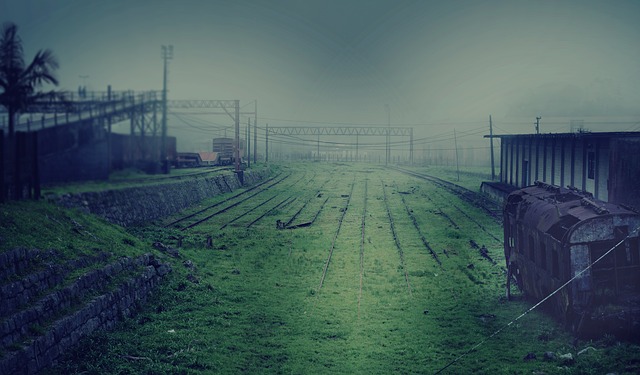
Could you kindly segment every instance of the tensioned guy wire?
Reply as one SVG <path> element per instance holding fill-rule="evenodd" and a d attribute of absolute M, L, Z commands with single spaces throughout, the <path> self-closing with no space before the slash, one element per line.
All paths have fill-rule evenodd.
<path fill-rule="evenodd" d="M 532 311 L 543 303 L 568 285 L 573 281 L 584 273 L 628 239 L 640 229 L 640 225 L 611 248 L 581 271 L 577 273 L 570 279 L 551 293 L 527 310 L 507 324 L 503 326 L 482 340 L 440 369 L 433 374 L 435 375 L 439 374 L 446 369 L 456 363 L 461 359 L 476 349 L 508 327 L 512 325 L 517 321 Z"/>

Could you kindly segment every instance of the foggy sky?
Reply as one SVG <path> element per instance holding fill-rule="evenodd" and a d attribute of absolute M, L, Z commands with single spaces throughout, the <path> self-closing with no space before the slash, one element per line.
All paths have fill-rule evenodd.
<path fill-rule="evenodd" d="M 156 90 L 162 87 L 161 45 L 174 45 L 174 59 L 170 62 L 169 85 L 171 99 L 240 99 L 242 104 L 258 99 L 259 125 L 299 125 L 291 120 L 365 124 L 387 124 L 386 104 L 390 104 L 392 125 L 415 125 L 419 132 L 446 131 L 454 125 L 460 129 L 483 126 L 491 113 L 503 132 L 533 131 L 530 125 L 536 117 L 640 116 L 640 1 L 397 1 L 365 0 L 298 1 L 294 0 L 256 1 L 24 0 L 5 0 L 0 3 L 0 20 L 16 22 L 28 59 L 40 48 L 52 48 L 60 62 L 59 76 L 61 88 L 75 91 L 80 84 L 91 90 L 105 90 L 110 83 L 114 90 Z"/>

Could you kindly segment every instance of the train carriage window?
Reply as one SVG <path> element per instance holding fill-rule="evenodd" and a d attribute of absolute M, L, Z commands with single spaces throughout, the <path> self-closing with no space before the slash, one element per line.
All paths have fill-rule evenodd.
<path fill-rule="evenodd" d="M 558 279 L 560 278 L 559 271 L 559 255 L 558 251 L 555 246 L 552 250 L 552 277 Z"/>
<path fill-rule="evenodd" d="M 546 250 L 546 246 L 544 243 L 540 243 L 539 249 L 540 267 L 542 270 L 546 270 L 547 268 Z"/>

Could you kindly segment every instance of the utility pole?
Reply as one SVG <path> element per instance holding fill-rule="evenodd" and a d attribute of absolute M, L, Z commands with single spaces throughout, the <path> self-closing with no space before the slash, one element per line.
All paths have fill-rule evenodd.
<path fill-rule="evenodd" d="M 240 166 L 240 154 L 239 150 L 240 142 L 240 115 L 239 111 L 240 107 L 239 104 L 239 100 L 234 100 L 235 112 L 235 140 L 234 145 L 235 145 L 234 149 L 235 167 L 235 172 L 239 179 L 241 186 L 243 183 L 243 179 L 242 172 Z"/>
<path fill-rule="evenodd" d="M 539 124 L 541 117 L 537 116 L 539 117 L 536 117 L 536 134 L 539 134 Z"/>
<path fill-rule="evenodd" d="M 254 166 L 257 162 L 257 98 L 255 101 L 254 120 L 254 139 L 253 156 Z"/>
<path fill-rule="evenodd" d="M 169 174 L 169 167 L 167 159 L 166 150 L 167 124 L 167 72 L 168 60 L 171 60 L 173 57 L 173 46 L 171 45 L 168 46 L 162 45 L 162 57 L 164 61 L 163 88 L 163 117 L 162 121 L 161 142 L 161 146 L 160 155 L 162 172 L 165 174 Z"/>
<path fill-rule="evenodd" d="M 389 161 L 391 152 L 390 149 L 390 131 L 391 133 L 390 126 L 390 107 L 387 103 L 385 106 L 388 116 L 388 125 L 386 137 L 386 149 L 385 166 L 387 166 Z"/>
<path fill-rule="evenodd" d="M 248 118 L 247 133 L 247 167 L 250 168 L 251 164 L 251 118 Z"/>
<path fill-rule="evenodd" d="M 414 155 L 414 151 L 413 132 L 413 128 L 411 128 L 410 131 L 410 165 L 413 165 L 414 160 L 413 153 Z"/>
<path fill-rule="evenodd" d="M 265 163 L 268 163 L 269 148 L 268 147 L 269 143 L 268 136 L 269 133 L 268 124 L 266 124 L 265 133 Z"/>
<path fill-rule="evenodd" d="M 490 142 L 491 162 L 491 169 L 492 181 L 495 180 L 495 175 L 494 156 L 494 145 L 493 140 L 492 121 L 492 116 L 490 115 Z"/>
<path fill-rule="evenodd" d="M 454 127 L 454 142 L 456 158 L 457 176 L 457 181 L 459 181 L 459 164 L 458 155 L 457 140 L 456 131 Z"/>

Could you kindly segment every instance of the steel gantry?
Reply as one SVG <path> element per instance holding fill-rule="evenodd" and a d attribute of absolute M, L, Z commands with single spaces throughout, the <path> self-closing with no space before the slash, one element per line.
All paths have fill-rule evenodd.
<path fill-rule="evenodd" d="M 386 148 L 390 151 L 390 136 L 408 136 L 410 146 L 409 153 L 410 162 L 413 163 L 413 127 L 380 127 L 370 126 L 366 127 L 360 126 L 336 126 L 304 127 L 292 126 L 270 127 L 266 125 L 266 148 L 268 151 L 268 144 L 269 134 L 278 135 L 314 135 L 318 137 L 317 139 L 318 155 L 319 153 L 319 141 L 321 135 L 356 136 L 356 156 L 358 153 L 358 136 L 386 136 Z M 388 152 L 386 157 L 390 159 L 390 152 Z"/>

